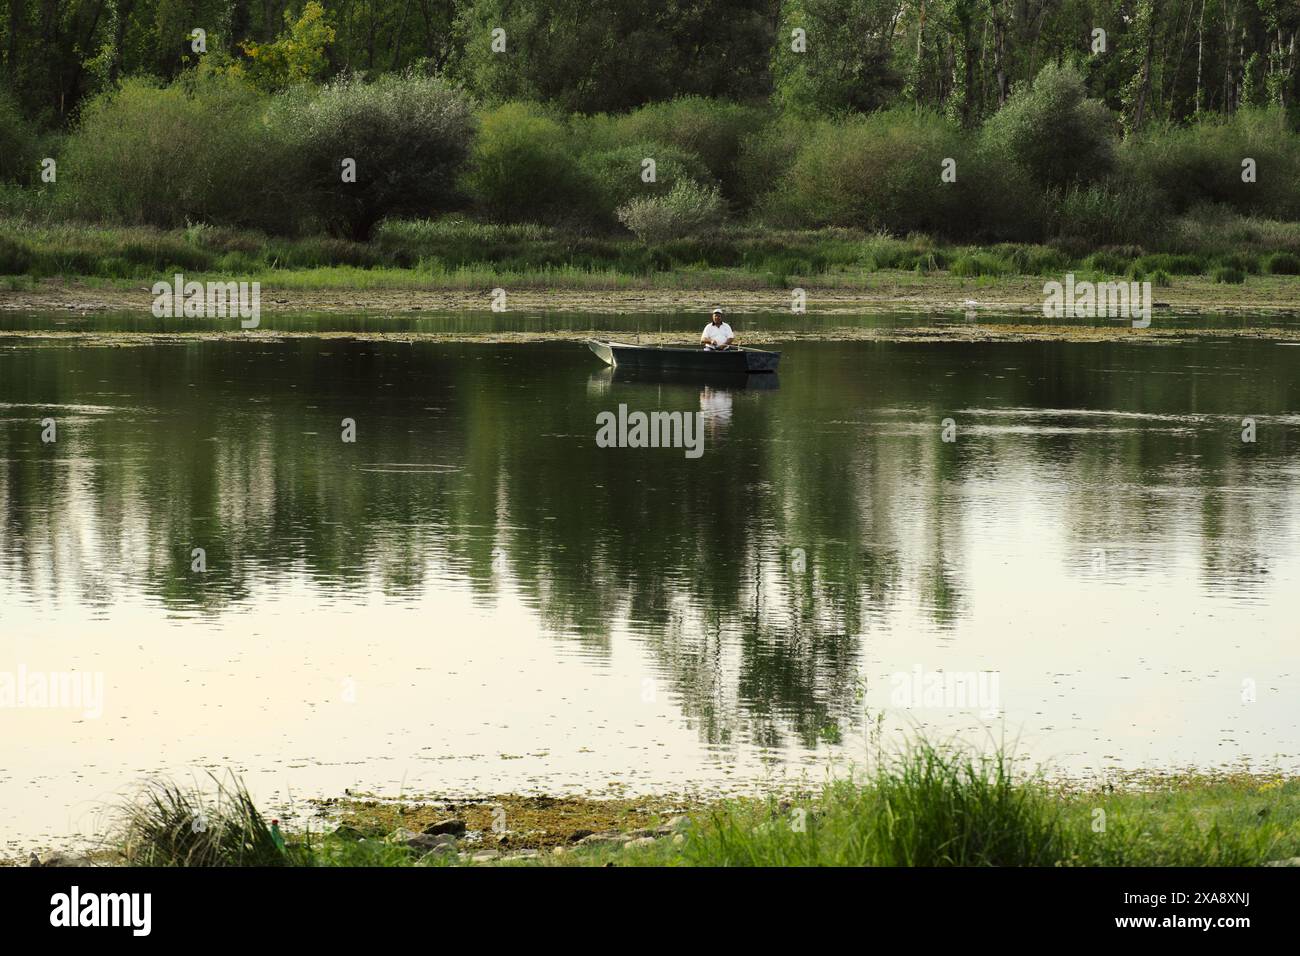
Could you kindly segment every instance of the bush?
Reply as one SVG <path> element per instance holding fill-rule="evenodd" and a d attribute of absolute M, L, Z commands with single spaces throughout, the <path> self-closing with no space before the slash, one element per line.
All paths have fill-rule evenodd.
<path fill-rule="evenodd" d="M 1084 260 L 1083 266 L 1089 270 L 1112 275 L 1123 275 L 1132 270 L 1144 271 L 1139 263 L 1134 262 L 1132 254 L 1127 254 L 1122 250 L 1098 250 Z"/>
<path fill-rule="evenodd" d="M 817 122 L 783 114 L 771 122 L 752 131 L 742 138 L 736 163 L 736 181 L 734 198 L 742 209 L 757 206 L 783 181 L 806 142 L 818 127 Z"/>
<path fill-rule="evenodd" d="M 412 74 L 384 76 L 372 84 L 346 77 L 318 91 L 294 90 L 279 97 L 271 114 L 271 126 L 288 148 L 284 160 L 306 205 L 306 214 L 336 235 L 365 240 L 379 221 L 388 216 L 432 214 L 454 208 L 462 199 L 457 183 L 469 154 L 475 126 L 469 102 L 462 91 L 439 78 Z M 356 182 L 342 182 L 342 163 L 347 157 L 356 161 Z"/>
<path fill-rule="evenodd" d="M 976 141 L 971 157 L 959 167 L 959 180 L 962 184 L 960 221 L 966 223 L 971 234 L 986 241 L 1011 240 L 1036 243 L 1049 234 L 1047 223 L 1051 211 L 1044 193 L 1024 168 L 1005 162 L 985 144 Z"/>
<path fill-rule="evenodd" d="M 236 80 L 210 75 L 192 74 L 164 89 L 140 79 L 127 79 L 118 90 L 97 97 L 84 107 L 79 126 L 67 139 L 58 183 L 74 214 L 114 223 L 174 227 L 191 220 L 238 225 L 287 225 L 283 184 L 276 175 L 275 156 L 268 151 L 262 120 L 266 99 Z"/>
<path fill-rule="evenodd" d="M 593 213 L 594 184 L 578 163 L 569 130 L 545 113 L 540 106 L 513 101 L 483 115 L 479 135 L 472 152 L 466 185 L 485 213 L 494 219 L 508 221 L 558 219 L 577 214 L 585 219 Z"/>
<path fill-rule="evenodd" d="M 1236 269 L 1247 274 L 1257 274 L 1260 270 L 1259 260 L 1255 255 L 1239 252 L 1235 252 L 1220 256 L 1218 261 L 1220 265 Z"/>
<path fill-rule="evenodd" d="M 1266 259 L 1264 271 L 1269 274 L 1276 275 L 1300 275 L 1300 255 L 1284 253 L 1274 253 Z"/>
<path fill-rule="evenodd" d="M 721 100 L 688 95 L 666 102 L 648 105 L 623 115 L 593 117 L 585 123 L 592 151 L 618 149 L 629 143 L 651 143 L 671 147 L 675 156 L 689 156 L 691 165 L 700 167 L 691 174 L 703 183 L 710 178 L 720 184 L 722 194 L 729 199 L 740 199 L 740 177 L 738 165 L 743 141 L 755 129 L 762 126 L 767 111 Z M 642 155 L 658 157 L 659 153 L 646 153 Z"/>
<path fill-rule="evenodd" d="M 1241 270 L 1237 268 L 1229 266 L 1215 268 L 1212 273 L 1212 277 L 1216 283 L 1227 284 L 1241 284 L 1245 282 L 1246 278 L 1246 274 Z"/>
<path fill-rule="evenodd" d="M 30 271 L 33 263 L 33 257 L 30 251 L 26 246 L 5 237 L 0 237 L 0 274 L 7 275 L 21 275 Z"/>
<path fill-rule="evenodd" d="M 983 144 L 1006 167 L 1020 166 L 1039 187 L 1063 189 L 1077 183 L 1084 183 L 1103 178 L 1113 168 L 1118 127 L 1115 117 L 1098 101 L 1087 99 L 1083 76 L 1072 65 L 1060 66 L 1048 63 L 1039 73 L 1031 85 L 1013 95 L 1003 108 L 987 121 L 982 131 Z"/>
<path fill-rule="evenodd" d="M 605 217 L 612 221 L 616 209 L 634 199 L 667 195 L 680 182 L 689 181 L 701 185 L 713 185 L 710 173 L 698 157 L 679 148 L 661 143 L 646 142 L 588 154 L 581 159 L 581 168 L 591 182 L 594 195 L 588 202 Z M 643 162 L 647 157 L 655 160 L 655 181 L 647 183 L 642 178 Z"/>
<path fill-rule="evenodd" d="M 717 228 L 722 218 L 722 202 L 717 190 L 685 180 L 680 182 L 665 196 L 632 200 L 618 209 L 617 218 L 644 243 L 656 243 L 707 233 Z"/>
<path fill-rule="evenodd" d="M 772 220 L 797 226 L 845 226 L 902 233 L 922 231 L 950 234 L 970 219 L 961 215 L 963 197 L 968 191 L 961 173 L 966 152 L 961 134 L 951 122 L 934 113 L 898 110 L 819 125 L 801 148 L 790 170 L 764 204 L 763 213 Z M 958 182 L 940 182 L 941 160 L 951 157 L 958 161 Z"/>
<path fill-rule="evenodd" d="M 28 183 L 37 180 L 39 158 L 39 139 L 34 129 L 23 116 L 16 100 L 6 90 L 0 90 L 0 182 L 13 182 Z"/>
<path fill-rule="evenodd" d="M 1209 116 L 1191 127 L 1155 126 L 1128 140 L 1122 153 L 1128 176 L 1142 187 L 1162 195 L 1173 210 L 1180 213 L 1208 203 L 1227 205 L 1242 213 L 1257 213 L 1281 219 L 1300 218 L 1300 134 L 1292 130 L 1282 109 L 1244 109 L 1227 118 Z M 1257 179 L 1250 183 L 1242 182 L 1242 161 L 1247 158 L 1255 159 Z"/>

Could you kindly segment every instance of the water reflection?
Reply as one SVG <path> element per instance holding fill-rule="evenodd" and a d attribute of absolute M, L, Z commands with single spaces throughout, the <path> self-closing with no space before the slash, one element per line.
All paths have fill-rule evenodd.
<path fill-rule="evenodd" d="M 724 426 L 730 422 L 732 416 L 733 404 L 731 392 L 725 388 L 711 388 L 706 386 L 699 393 L 700 412 L 703 420 L 709 427 L 711 435 L 716 435 Z"/>
<path fill-rule="evenodd" d="M 389 630 L 357 629 L 330 642 L 439 639 L 421 674 L 455 673 L 475 641 L 536 655 L 538 638 L 595 666 L 619 668 L 629 648 L 673 709 L 713 755 L 762 748 L 824 748 L 860 733 L 883 676 L 895 667 L 963 660 L 1003 670 L 1021 726 L 1066 725 L 1087 708 L 1040 692 L 1048 673 L 1076 672 L 1125 649 L 1197 659 L 1216 633 L 1256 634 L 1260 645 L 1240 651 L 1261 674 L 1279 673 L 1294 626 L 1286 600 L 1297 584 L 1300 420 L 1293 351 L 1260 340 L 1161 347 L 1043 343 L 1009 345 L 791 344 L 784 373 L 739 382 L 648 380 L 593 366 L 580 345 L 492 346 L 293 340 L 277 343 L 198 343 L 127 348 L 28 346 L 0 349 L 0 600 L 26 639 L 70 642 L 87 621 L 134 607 L 134 621 L 199 621 L 210 635 L 277 632 L 324 647 L 278 616 L 285 601 L 304 600 L 309 612 L 384 614 Z M 595 415 L 619 405 L 703 415 L 707 452 L 695 461 L 672 449 L 597 449 Z M 1093 753 L 1107 753 L 1112 717 L 1090 710 Z M 558 698 L 580 695 L 581 680 L 569 670 L 549 689 Z M 1300 749 L 1293 723 L 1257 746 Z M 1200 708 L 1210 733 L 1226 724 L 1227 703 Z M 1152 760 L 1182 752 L 1169 736 L 1144 745 Z M 472 622 L 455 635 L 436 630 L 451 608 Z M 58 443 L 41 443 L 39 420 L 57 419 Z M 1239 440 L 1245 415 L 1258 422 L 1255 443 Z M 342 419 L 357 421 L 356 444 L 341 441 Z M 191 571 L 192 550 L 206 549 L 207 573 Z M 957 441 L 940 440 L 942 419 L 955 419 Z M 426 691 L 423 706 L 450 720 Z"/>

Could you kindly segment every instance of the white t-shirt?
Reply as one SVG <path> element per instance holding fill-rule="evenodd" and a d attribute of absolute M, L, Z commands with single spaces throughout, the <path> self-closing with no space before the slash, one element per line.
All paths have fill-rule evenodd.
<path fill-rule="evenodd" d="M 725 345 L 729 339 L 733 337 L 733 332 L 730 326 L 725 321 L 717 325 L 715 325 L 710 321 L 703 331 L 703 337 L 706 338 L 715 345 L 720 346 Z"/>

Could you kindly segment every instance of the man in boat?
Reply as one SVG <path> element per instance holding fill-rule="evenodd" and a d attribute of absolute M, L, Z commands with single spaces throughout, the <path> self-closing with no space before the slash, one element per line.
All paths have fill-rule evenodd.
<path fill-rule="evenodd" d="M 734 348 L 735 335 L 732 329 L 723 319 L 723 310 L 719 307 L 715 307 L 711 314 L 711 319 L 702 332 L 701 343 L 707 350 L 721 351 Z"/>

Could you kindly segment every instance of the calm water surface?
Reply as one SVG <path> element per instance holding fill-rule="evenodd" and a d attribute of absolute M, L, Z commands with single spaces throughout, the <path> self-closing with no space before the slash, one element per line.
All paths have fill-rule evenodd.
<path fill-rule="evenodd" d="M 863 759 L 877 721 L 887 742 L 911 733 L 1014 740 L 1024 757 L 1075 775 L 1125 768 L 1300 766 L 1300 348 L 1267 341 L 1196 340 L 1174 345 L 789 343 L 776 389 L 621 380 L 578 344 L 500 345 L 326 341 L 204 342 L 114 348 L 0 337 L 0 673 L 78 671 L 104 675 L 103 715 L 53 708 L 0 708 L 0 840 L 19 846 L 95 831 L 105 805 L 152 773 L 187 780 L 198 768 L 235 769 L 272 804 L 355 789 L 398 792 L 716 788 L 824 775 L 829 764 Z M 703 413 L 706 451 L 597 448 L 595 418 L 618 407 Z M 998 674 L 998 710 L 898 707 L 893 674 L 917 670 Z M 42 444 L 40 419 L 57 419 L 58 442 Z M 342 418 L 356 420 L 356 444 L 340 441 Z M 1255 418 L 1257 441 L 1242 443 L 1242 418 Z M 190 570 L 195 547 L 206 549 L 207 573 Z M 941 442 L 942 419 L 953 418 L 958 440 Z"/>

